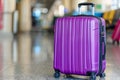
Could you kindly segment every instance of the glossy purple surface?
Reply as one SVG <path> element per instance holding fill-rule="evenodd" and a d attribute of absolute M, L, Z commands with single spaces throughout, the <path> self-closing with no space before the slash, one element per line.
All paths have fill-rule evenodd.
<path fill-rule="evenodd" d="M 86 75 L 88 71 L 93 71 L 98 72 L 99 70 L 99 66 L 100 48 L 100 22 L 97 18 L 93 17 L 85 17 L 80 16 L 76 17 L 66 17 L 57 19 L 56 24 L 55 36 L 54 41 L 54 69 L 60 70 L 60 72 L 67 74 L 77 74 Z M 106 67 L 106 60 L 104 60 L 102 64 L 104 65 L 102 67 L 103 71 L 104 71 Z M 103 19 L 102 20 L 102 24 L 105 25 L 105 23 Z M 104 47 L 101 48 L 104 50 Z M 104 35 L 106 35 L 105 33 Z M 104 52 L 103 50 L 102 52 Z"/>

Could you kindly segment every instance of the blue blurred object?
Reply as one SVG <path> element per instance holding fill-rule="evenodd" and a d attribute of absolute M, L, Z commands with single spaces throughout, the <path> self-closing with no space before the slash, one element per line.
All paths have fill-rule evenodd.
<path fill-rule="evenodd" d="M 95 12 L 95 16 L 100 17 L 104 16 L 103 15 L 103 13 L 101 12 Z"/>
<path fill-rule="evenodd" d="M 41 11 L 37 9 L 35 10 L 34 10 L 32 15 L 37 19 L 39 19 L 41 15 Z"/>
<path fill-rule="evenodd" d="M 101 12 L 95 12 L 95 16 L 98 17 L 102 17 L 103 15 L 103 13 Z M 83 15 L 91 15 L 92 14 L 91 11 L 85 11 L 87 12 L 82 12 Z M 73 16 L 78 15 L 79 15 L 79 12 L 77 11 L 73 11 L 72 15 L 75 15 Z"/>
<path fill-rule="evenodd" d="M 72 14 L 72 15 L 76 16 L 74 15 L 79 15 L 78 11 L 74 10 Z"/>
<path fill-rule="evenodd" d="M 64 8 L 64 12 L 65 14 L 68 13 L 68 9 L 66 8 Z"/>

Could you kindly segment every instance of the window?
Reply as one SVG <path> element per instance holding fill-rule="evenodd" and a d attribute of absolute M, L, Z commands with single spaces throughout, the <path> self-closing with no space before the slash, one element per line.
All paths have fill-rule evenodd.
<path fill-rule="evenodd" d="M 120 8 L 120 0 L 112 0 L 112 9 L 115 9 Z"/>

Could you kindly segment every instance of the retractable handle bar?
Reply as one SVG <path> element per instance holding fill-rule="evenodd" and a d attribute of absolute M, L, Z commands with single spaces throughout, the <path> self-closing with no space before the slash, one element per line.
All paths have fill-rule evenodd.
<path fill-rule="evenodd" d="M 96 14 L 95 13 L 95 7 L 94 9 L 95 5 L 94 3 L 90 3 L 86 2 L 84 3 L 79 3 L 78 6 L 79 10 L 79 14 L 81 14 L 81 6 L 91 6 L 92 8 L 92 15 Z"/>

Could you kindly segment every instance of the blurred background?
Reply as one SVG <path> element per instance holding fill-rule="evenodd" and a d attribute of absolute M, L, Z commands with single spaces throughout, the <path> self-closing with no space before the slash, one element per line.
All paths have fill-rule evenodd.
<path fill-rule="evenodd" d="M 3 34 L 14 34 L 22 32 L 40 31 L 43 30 L 51 30 L 53 29 L 56 18 L 64 16 L 73 15 L 78 15 L 78 3 L 83 2 L 92 2 L 96 4 L 95 8 L 96 12 L 95 11 L 95 16 L 103 17 L 106 21 L 107 20 L 108 25 L 106 26 L 108 27 L 111 25 L 115 24 L 116 21 L 119 17 L 120 0 L 106 0 L 106 2 L 103 0 L 48 0 L 50 1 L 46 0 L 9 0 L 11 1 L 5 0 L 0 0 L 0 33 Z M 89 12 L 88 10 L 87 12 L 85 6 L 82 10 L 83 12 L 88 14 Z"/>
<path fill-rule="evenodd" d="M 107 38 L 107 63 L 106 76 L 106 80 L 120 80 L 120 61 L 119 63 L 120 57 L 120 46 L 118 45 L 114 45 L 112 44 L 113 40 L 112 41 L 111 34 L 112 34 L 116 24 L 120 17 L 120 0 L 0 0 L 0 80 L 41 80 L 54 79 L 53 76 L 54 71 L 53 68 L 53 43 L 55 22 L 57 18 L 65 16 L 70 16 L 79 15 L 78 8 L 78 3 L 85 2 L 92 2 L 96 4 L 95 9 L 95 16 L 104 18 L 106 22 Z M 83 7 L 82 9 L 82 13 L 85 14 L 90 14 L 90 8 L 88 7 Z M 63 79 L 63 77 L 60 78 Z M 80 79 L 83 80 L 85 79 Z"/>

